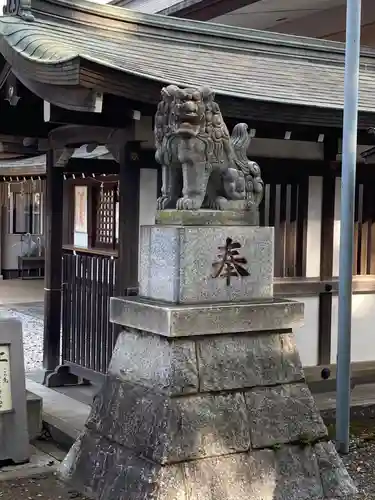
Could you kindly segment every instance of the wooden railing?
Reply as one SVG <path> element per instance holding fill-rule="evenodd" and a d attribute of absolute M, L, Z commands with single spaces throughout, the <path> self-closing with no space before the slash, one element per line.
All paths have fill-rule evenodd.
<path fill-rule="evenodd" d="M 276 278 L 274 280 L 274 295 L 278 297 L 288 297 L 292 298 L 318 296 L 323 293 L 329 293 L 333 296 L 338 295 L 338 288 L 339 282 L 338 277 L 333 277 L 322 281 L 319 277 L 305 278 Z M 375 275 L 370 275 L 366 276 L 353 276 L 353 294 L 360 294 L 375 293 Z"/>

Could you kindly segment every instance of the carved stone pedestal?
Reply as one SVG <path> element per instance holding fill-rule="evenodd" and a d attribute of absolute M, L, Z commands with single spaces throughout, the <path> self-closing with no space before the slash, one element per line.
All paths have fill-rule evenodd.
<path fill-rule="evenodd" d="M 124 327 L 118 338 L 104 385 L 95 401 L 84 431 L 72 448 L 62 466 L 62 476 L 83 493 L 100 500 L 329 500 L 354 497 L 355 488 L 327 435 L 327 431 L 305 381 L 292 330 L 303 321 L 303 303 L 272 299 L 272 231 L 268 228 L 237 227 L 186 227 L 160 226 L 143 229 L 143 265 L 141 282 L 148 283 L 156 271 L 170 277 L 170 286 L 178 300 L 168 302 L 143 297 L 111 299 L 111 321 Z M 246 300 L 247 279 L 257 281 L 258 290 L 267 289 L 267 296 Z M 189 276 L 186 289 L 200 295 L 194 303 L 184 303 L 182 276 Z M 226 244 L 228 238 L 239 244 L 231 248 L 231 259 Z M 169 261 L 168 251 L 162 252 L 162 245 L 174 251 L 174 258 Z M 205 295 L 200 294 L 197 268 Z M 224 265 L 212 266 L 219 259 Z M 259 264 L 262 256 L 267 255 L 263 264 Z M 226 303 L 223 296 L 232 297 Z M 192 302 L 192 293 L 186 302 Z"/>
<path fill-rule="evenodd" d="M 260 298 L 273 298 L 273 228 L 244 226 L 185 226 L 157 225 L 142 227 L 140 237 L 141 242 L 140 265 L 140 295 L 153 299 L 177 303 L 208 303 L 242 301 Z"/>

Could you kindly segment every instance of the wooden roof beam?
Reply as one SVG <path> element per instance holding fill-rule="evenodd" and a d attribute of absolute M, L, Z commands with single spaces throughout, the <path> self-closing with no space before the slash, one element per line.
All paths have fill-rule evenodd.
<path fill-rule="evenodd" d="M 201 21 L 208 21 L 215 18 L 229 13 L 261 0 L 183 0 L 168 8 L 162 10 L 158 12 L 160 14 Z"/>
<path fill-rule="evenodd" d="M 0 73 L 0 90 L 4 86 L 11 72 L 11 67 L 9 63 L 7 62 L 6 61 Z"/>
<path fill-rule="evenodd" d="M 132 120 L 140 120 L 141 116 L 141 112 L 139 110 L 127 108 L 118 109 L 108 108 L 102 104 L 102 108 L 101 112 L 86 112 L 69 110 L 52 104 L 44 100 L 44 121 L 47 123 L 62 125 L 75 125 L 101 127 L 118 128 L 126 128 L 131 124 Z"/>
<path fill-rule="evenodd" d="M 8 153 L 25 156 L 34 156 L 40 154 L 40 152 L 37 146 L 26 147 L 21 144 L 12 143 L 0 142 L 0 153 Z"/>
<path fill-rule="evenodd" d="M 47 140 L 35 137 L 27 137 L 3 134 L 0 134 L 0 154 L 15 155 L 28 156 L 35 156 L 48 149 L 48 144 Z"/>

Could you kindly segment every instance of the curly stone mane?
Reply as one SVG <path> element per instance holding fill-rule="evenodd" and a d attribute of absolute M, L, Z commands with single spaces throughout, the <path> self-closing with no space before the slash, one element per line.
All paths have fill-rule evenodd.
<path fill-rule="evenodd" d="M 180 89 L 176 86 L 171 85 L 162 89 L 161 94 L 162 99 L 160 101 L 157 107 L 157 111 L 155 117 L 154 131 L 155 139 L 155 144 L 157 149 L 161 147 L 164 138 L 174 131 L 173 123 L 171 121 L 171 114 L 173 106 L 175 106 L 174 102 L 176 91 Z"/>
<path fill-rule="evenodd" d="M 207 153 L 213 163 L 219 163 L 223 161 L 223 155 L 230 161 L 232 157 L 230 146 L 230 135 L 221 113 L 219 106 L 214 100 L 215 95 L 208 87 L 202 87 L 190 90 L 196 94 L 200 94 L 201 102 L 204 107 L 204 111 L 197 135 L 206 145 L 207 149 Z M 155 117 L 154 133 L 155 137 L 155 144 L 157 149 L 161 148 L 164 139 L 177 132 L 179 127 L 179 123 L 178 108 L 180 104 L 178 100 L 181 89 L 173 85 L 171 85 L 162 89 L 161 96 L 162 98 L 158 105 Z"/>
<path fill-rule="evenodd" d="M 207 139 L 212 142 L 212 161 L 220 163 L 220 161 L 223 157 L 223 155 L 230 161 L 232 156 L 230 148 L 230 135 L 221 113 L 219 106 L 214 100 L 215 96 L 212 91 L 204 101 L 205 105 L 205 131 Z"/>

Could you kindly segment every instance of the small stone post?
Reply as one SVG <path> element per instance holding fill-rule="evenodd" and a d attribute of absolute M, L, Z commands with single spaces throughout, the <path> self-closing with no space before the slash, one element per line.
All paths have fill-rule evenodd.
<path fill-rule="evenodd" d="M 10 460 L 15 464 L 20 464 L 28 462 L 30 457 L 30 453 L 27 412 L 24 359 L 22 327 L 21 322 L 12 318 L 2 318 L 0 321 L 0 465 Z"/>

